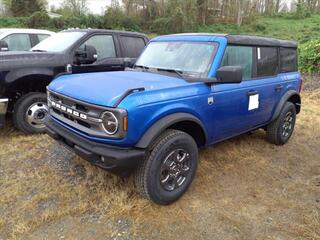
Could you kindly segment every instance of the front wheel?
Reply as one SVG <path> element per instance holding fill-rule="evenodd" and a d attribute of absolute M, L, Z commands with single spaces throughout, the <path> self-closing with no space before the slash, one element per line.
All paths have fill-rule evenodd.
<path fill-rule="evenodd" d="M 161 135 L 160 135 L 149 150 L 149 153 L 144 161 L 138 168 L 136 172 L 135 179 L 136 186 L 141 194 L 148 199 L 158 204 L 165 205 L 172 203 L 182 196 L 186 192 L 194 177 L 196 172 L 198 161 L 198 150 L 197 145 L 192 137 L 184 132 L 175 130 L 167 130 Z"/>
<path fill-rule="evenodd" d="M 47 103 L 46 94 L 42 93 L 28 93 L 20 98 L 15 104 L 14 109 L 13 120 L 15 127 L 27 134 L 42 133 L 45 131 L 45 122 L 48 112 L 48 108 Z"/>

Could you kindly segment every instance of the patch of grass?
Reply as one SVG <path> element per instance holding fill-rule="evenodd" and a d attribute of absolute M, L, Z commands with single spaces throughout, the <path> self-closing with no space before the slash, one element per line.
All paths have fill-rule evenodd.
<path fill-rule="evenodd" d="M 199 32 L 217 32 L 237 34 L 249 34 L 253 35 L 274 37 L 282 39 L 289 39 L 298 41 L 302 43 L 306 42 L 312 39 L 319 39 L 320 37 L 319 25 L 320 23 L 320 15 L 319 14 L 303 19 L 290 19 L 283 17 L 276 16 L 270 17 L 260 17 L 254 22 L 249 24 L 245 24 L 240 27 L 234 24 L 215 24 L 206 26 L 202 26 L 199 28 Z"/>

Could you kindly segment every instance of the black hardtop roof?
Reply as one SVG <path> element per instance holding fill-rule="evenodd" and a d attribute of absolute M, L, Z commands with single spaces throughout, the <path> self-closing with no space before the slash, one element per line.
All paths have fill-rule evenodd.
<path fill-rule="evenodd" d="M 247 45 L 251 46 L 252 45 L 257 46 L 282 47 L 297 48 L 297 42 L 289 40 L 284 40 L 268 37 L 264 37 L 248 35 L 236 35 L 232 34 L 214 33 L 184 33 L 180 34 L 174 34 L 174 35 L 195 36 L 193 35 L 204 36 L 215 36 L 226 37 L 228 41 L 229 44 L 240 45 Z"/>
<path fill-rule="evenodd" d="M 264 37 L 253 36 L 245 35 L 226 35 L 229 44 L 244 45 L 266 46 L 268 46 L 272 47 L 273 46 L 278 47 L 282 47 L 297 48 L 297 42 L 288 40 L 284 40 L 272 38 Z"/>
<path fill-rule="evenodd" d="M 118 30 L 99 29 L 83 29 L 71 28 L 73 29 L 67 29 L 62 31 L 65 32 L 78 32 L 95 33 L 116 33 L 128 35 L 138 35 L 143 36 L 147 38 L 147 36 L 145 34 L 137 32 L 124 31 Z"/>

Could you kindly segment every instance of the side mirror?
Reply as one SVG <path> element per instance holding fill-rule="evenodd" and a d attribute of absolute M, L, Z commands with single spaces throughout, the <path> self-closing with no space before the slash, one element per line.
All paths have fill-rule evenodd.
<path fill-rule="evenodd" d="M 3 51 L 9 51 L 9 48 L 7 42 L 6 42 L 2 40 L 0 40 L 0 52 Z"/>
<path fill-rule="evenodd" d="M 224 67 L 220 67 L 217 71 L 216 78 L 217 78 L 217 82 L 222 83 L 238 83 L 242 82 L 243 75 L 242 68 L 243 67 L 237 66 L 222 66 Z"/>
<path fill-rule="evenodd" d="M 90 64 L 94 63 L 97 59 L 98 58 L 97 51 L 94 46 L 90 45 L 85 45 L 85 46 L 84 50 L 80 50 L 80 49 L 75 52 L 75 60 L 77 64 Z"/>
<path fill-rule="evenodd" d="M 123 60 L 124 68 L 132 68 L 136 62 L 136 58 L 124 58 Z"/>

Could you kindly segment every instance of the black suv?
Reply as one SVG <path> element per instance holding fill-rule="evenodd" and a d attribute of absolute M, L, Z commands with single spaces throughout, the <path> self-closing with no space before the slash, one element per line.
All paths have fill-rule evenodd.
<path fill-rule="evenodd" d="M 38 44 L 28 52 L 6 52 L 0 53 L 0 127 L 4 126 L 5 118 L 7 113 L 13 113 L 13 121 L 15 126 L 22 131 L 26 133 L 39 133 L 43 132 L 45 128 L 44 121 L 48 110 L 46 102 L 46 86 L 58 75 L 64 73 L 77 73 L 111 71 L 119 71 L 133 64 L 148 42 L 148 38 L 144 34 L 130 32 L 107 30 L 101 30 L 87 29 L 85 30 L 75 29 L 60 32 Z"/>

